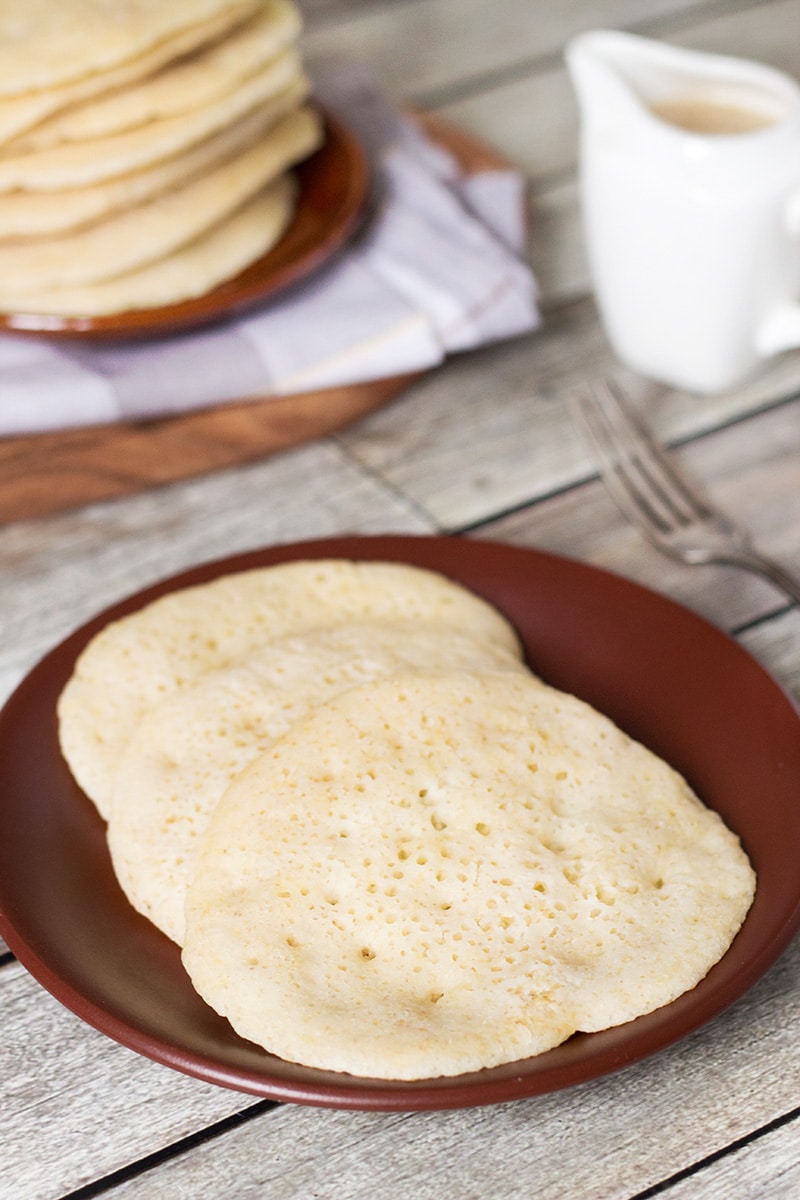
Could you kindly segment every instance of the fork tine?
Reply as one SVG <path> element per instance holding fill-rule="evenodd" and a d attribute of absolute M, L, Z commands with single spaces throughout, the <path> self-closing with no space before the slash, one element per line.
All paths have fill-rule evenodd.
<path fill-rule="evenodd" d="M 643 423 L 629 410 L 624 398 L 610 382 L 570 393 L 568 399 L 573 415 L 592 446 L 607 490 L 623 513 L 651 543 L 665 553 L 687 564 L 719 563 L 738 566 L 770 581 L 796 603 L 800 603 L 800 581 L 778 563 L 753 548 L 747 535 L 728 515 L 703 501 L 672 467 L 668 459 L 654 444 Z"/>
<path fill-rule="evenodd" d="M 661 531 L 666 531 L 678 524 L 705 519 L 711 515 L 710 510 L 679 476 L 668 459 L 658 448 L 635 412 L 612 383 L 592 384 L 591 391 L 575 397 L 576 411 L 595 448 L 606 483 L 615 501 L 628 517 L 645 529 L 644 516 Z"/>
<path fill-rule="evenodd" d="M 658 515 L 652 512 L 649 505 L 644 505 L 638 496 L 634 496 L 625 478 L 621 476 L 619 455 L 607 423 L 593 398 L 583 393 L 575 393 L 570 399 L 573 413 L 594 451 L 598 467 L 611 497 L 628 520 L 648 537 L 652 537 L 650 519 L 656 528 L 663 528 L 663 523 Z"/>
<path fill-rule="evenodd" d="M 662 497 L 666 505 L 675 509 L 676 514 L 686 519 L 702 519 L 710 515 L 709 508 L 679 474 L 670 460 L 658 445 L 622 392 L 609 383 L 599 389 L 598 401 L 611 429 L 615 432 L 618 451 L 627 455 Z"/>

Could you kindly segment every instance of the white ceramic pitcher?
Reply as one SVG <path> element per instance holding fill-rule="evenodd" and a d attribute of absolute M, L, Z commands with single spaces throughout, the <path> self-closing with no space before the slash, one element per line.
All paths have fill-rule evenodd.
<path fill-rule="evenodd" d="M 622 361 L 642 374 L 691 391 L 709 393 L 725 390 L 750 374 L 763 359 L 800 343 L 800 87 L 786 75 L 756 63 L 690 51 L 615 31 L 593 31 L 578 36 L 567 46 L 566 61 L 578 98 L 581 117 L 581 199 L 587 254 L 600 315 L 613 350 Z"/>

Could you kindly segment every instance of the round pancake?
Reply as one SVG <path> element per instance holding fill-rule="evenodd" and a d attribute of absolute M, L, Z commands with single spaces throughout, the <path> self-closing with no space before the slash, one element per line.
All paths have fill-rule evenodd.
<path fill-rule="evenodd" d="M 56 288 L 20 295 L 0 293 L 0 307 L 11 312 L 95 317 L 168 305 L 201 296 L 232 278 L 273 247 L 288 227 L 295 210 L 296 190 L 294 177 L 284 175 L 226 219 L 190 243 L 163 259 L 111 280 L 69 288 Z"/>
<path fill-rule="evenodd" d="M 222 794 L 237 774 L 310 710 L 350 687 L 400 672 L 450 669 L 527 671 L 513 651 L 440 626 L 426 626 L 416 622 L 388 621 L 377 623 L 354 623 L 281 638 L 247 656 L 245 664 L 207 673 L 200 682 L 167 698 L 143 717 L 120 761 L 109 817 L 108 840 L 116 875 L 132 904 L 177 943 L 182 944 L 184 896 L 191 877 L 194 845 Z"/>
<path fill-rule="evenodd" d="M 275 121 L 303 101 L 309 90 L 308 81 L 300 70 L 296 53 L 290 49 L 256 74 L 244 80 L 230 92 L 202 108 L 170 117 L 116 134 L 81 142 L 65 143 L 29 153 L 10 153 L 0 157 L 0 193 L 19 189 L 57 192 L 63 189 L 84 187 L 148 167 L 188 150 L 266 104 L 273 105 Z"/>
<path fill-rule="evenodd" d="M 66 142 L 109 136 L 209 104 L 233 90 L 235 86 L 265 67 L 289 46 L 300 32 L 301 23 L 298 10 L 289 4 L 271 0 L 253 19 L 231 31 L 227 36 L 202 47 L 193 54 L 171 62 L 160 71 L 127 87 L 116 89 L 54 116 L 8 148 L 9 153 L 27 152 Z"/>
<path fill-rule="evenodd" d="M 267 136 L 204 174 L 146 203 L 62 236 L 0 243 L 0 279 L 15 281 L 18 295 L 94 283 L 121 276 L 149 263 L 159 261 L 209 230 L 276 178 L 278 174 L 316 149 L 322 138 L 321 121 L 315 111 L 307 107 L 292 125 L 290 139 L 283 135 L 277 142 L 278 154 Z"/>
<path fill-rule="evenodd" d="M 268 105 L 258 108 L 233 125 L 206 139 L 184 152 L 157 164 L 101 183 L 56 193 L 17 191 L 0 195 L 0 238 L 25 237 L 59 234 L 84 226 L 162 195 L 217 167 L 256 142 L 271 146 L 277 160 L 289 161 L 293 155 L 292 146 L 298 135 L 297 126 L 307 122 L 305 108 L 297 109 L 276 122 L 272 108 Z"/>
<path fill-rule="evenodd" d="M 197 846 L 194 877 L 187 893 L 183 962 L 197 990 L 241 1035 L 283 1058 L 321 1069 L 399 1080 L 454 1075 L 529 1057 L 560 1043 L 574 1031 L 612 1027 L 665 1004 L 697 983 L 728 948 L 751 903 L 755 878 L 738 841 L 672 769 L 585 704 L 518 675 L 453 675 L 387 679 L 350 690 L 315 710 L 237 777 L 220 802 Z"/>
<path fill-rule="evenodd" d="M 146 53 L 161 42 L 175 36 L 193 25 L 228 17 L 231 26 L 257 7 L 257 0 L 144 0 L 127 0 L 123 7 L 103 0 L 25 0 L 24 5 L 15 0 L 0 0 L 0 95 L 17 95 L 55 87 L 97 72 L 107 71 Z"/>
<path fill-rule="evenodd" d="M 405 564 L 332 560 L 295 561 L 224 576 L 209 583 L 172 592 L 104 628 L 87 644 L 58 702 L 60 747 L 77 781 L 104 816 L 108 814 L 119 757 L 146 712 L 170 694 L 199 680 L 207 672 L 240 661 L 257 647 L 278 637 L 361 620 L 418 620 L 464 631 L 521 654 L 518 638 L 511 625 L 493 606 L 440 574 Z"/>
<path fill-rule="evenodd" d="M 194 24 L 163 40 L 141 55 L 106 71 L 94 73 L 51 88 L 8 96 L 0 94 L 0 145 L 21 135 L 52 115 L 70 106 L 145 78 L 165 65 L 226 33 L 231 27 L 232 14 L 228 12 L 211 19 Z M 242 20 L 248 15 L 246 7 L 237 19 Z"/>

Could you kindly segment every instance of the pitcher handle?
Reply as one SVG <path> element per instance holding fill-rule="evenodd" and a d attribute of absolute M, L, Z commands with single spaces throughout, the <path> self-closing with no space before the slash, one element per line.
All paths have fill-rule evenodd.
<path fill-rule="evenodd" d="M 756 333 L 755 346 L 758 354 L 766 358 L 787 350 L 800 347 L 800 303 L 796 304 L 784 304 L 773 310 L 765 319 Z"/>
<path fill-rule="evenodd" d="M 763 358 L 800 346 L 800 303 L 786 303 L 779 306 L 767 315 L 756 334 L 756 350 Z M 790 197 L 785 210 L 785 223 L 787 231 L 792 238 L 800 238 L 800 189 Z"/>

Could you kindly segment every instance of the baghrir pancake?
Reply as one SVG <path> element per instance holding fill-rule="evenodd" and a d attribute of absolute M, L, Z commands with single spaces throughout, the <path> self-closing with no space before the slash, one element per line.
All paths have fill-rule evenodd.
<path fill-rule="evenodd" d="M 122 19 L 117 7 L 102 0 L 26 0 L 23 5 L 14 0 L 0 0 L 0 95 L 9 96 L 50 89 L 90 75 L 112 69 L 148 52 L 165 40 L 180 34 L 194 25 L 216 20 L 231 26 L 258 6 L 258 0 L 134 0 L 126 0 Z"/>
<path fill-rule="evenodd" d="M 274 246 L 291 223 L 297 194 L 296 182 L 290 175 L 283 175 L 233 213 L 186 245 L 163 258 L 111 279 L 70 287 L 45 289 L 39 292 L 13 296 L 0 292 L 0 306 L 15 312 L 84 317 L 111 316 L 124 310 L 166 306 L 203 296 L 212 288 L 225 283 Z"/>
<path fill-rule="evenodd" d="M 303 27 L 299 9 L 289 0 L 181 0 L 173 6 L 133 0 L 115 15 L 99 0 L 59 6 L 48 0 L 31 0 L 23 19 L 13 21 L 10 7 L 0 0 L 0 64 L 13 55 L 26 86 L 0 85 L 0 173 L 0 305 L 8 313 L 88 318 L 152 309 L 192 299 L 233 278 L 275 245 L 296 212 L 298 194 L 293 167 L 319 149 L 325 138 L 325 123 L 305 105 L 311 91 L 298 44 Z M 52 8 L 53 29 L 41 24 Z M 288 133 L 285 117 L 299 118 Z"/>
<path fill-rule="evenodd" d="M 89 643 L 58 703 L 62 746 L 75 775 L 107 817 L 112 862 L 133 905 L 182 946 L 184 965 L 200 995 L 245 1038 L 292 1062 L 366 1077 L 406 1080 L 463 1074 L 540 1054 L 575 1033 L 605 1030 L 662 1006 L 696 985 L 727 951 L 753 900 L 756 878 L 741 844 L 676 771 L 582 701 L 544 685 L 525 666 L 513 627 L 490 604 L 436 573 L 394 562 L 296 561 L 232 575 L 165 596 L 104 629 Z"/>
<path fill-rule="evenodd" d="M 265 105 L 235 124 L 184 152 L 151 167 L 85 188 L 71 189 L 58 193 L 58 204 L 54 204 L 52 195 L 45 192 L 16 192 L 0 194 L 0 226 L 7 239 L 34 238 L 50 235 L 62 235 L 85 226 L 93 226 L 109 217 L 168 193 L 211 171 L 257 143 L 270 145 L 278 157 L 286 153 L 290 160 L 297 114 L 305 112 L 303 108 L 276 122 L 273 108 Z"/>
<path fill-rule="evenodd" d="M 63 142 L 43 150 L 17 154 L 13 147 L 0 157 L 0 192 L 23 190 L 54 192 L 96 184 L 147 168 L 190 149 L 266 104 L 274 105 L 279 116 L 290 110 L 288 105 L 282 109 L 277 99 L 284 93 L 298 106 L 308 95 L 308 82 L 299 74 L 298 59 L 287 50 L 265 70 L 242 81 L 238 87 L 207 105 L 135 128 L 89 141 Z"/>
<path fill-rule="evenodd" d="M 274 180 L 320 145 L 323 135 L 321 119 L 313 108 L 294 109 L 294 97 L 283 97 L 277 111 L 287 108 L 292 114 L 280 121 L 274 145 L 268 134 L 217 167 L 135 208 L 124 211 L 98 224 L 30 244 L 0 245 L 0 280 L 23 280 L 19 292 L 9 293 L 0 282 L 0 302 L 7 300 L 22 303 L 27 292 L 40 293 L 118 278 L 156 261 L 162 260 L 216 226 Z M 188 280 L 185 291 L 198 291 L 195 280 Z M 202 290 L 207 290 L 206 280 L 201 280 Z"/>
<path fill-rule="evenodd" d="M 38 124 L 35 130 L 13 141 L 14 152 L 41 149 L 64 142 L 81 141 L 115 134 L 204 106 L 234 90 L 237 85 L 278 58 L 300 35 L 300 20 L 297 8 L 277 0 L 270 0 L 247 22 L 229 31 L 226 37 L 202 44 L 194 53 L 181 56 L 167 67 L 137 81 L 77 105 Z"/>
<path fill-rule="evenodd" d="M 522 657 L 519 641 L 511 625 L 492 605 L 437 572 L 397 563 L 332 560 L 296 561 L 223 576 L 211 582 L 172 592 L 102 629 L 85 648 L 58 702 L 59 732 L 62 750 L 78 783 L 105 817 L 109 813 L 118 758 L 145 714 L 168 695 L 199 680 L 207 672 L 240 661 L 270 639 L 358 621 L 416 621 L 444 629 L 458 629 Z"/>
<path fill-rule="evenodd" d="M 520 676 L 461 674 L 384 679 L 333 698 L 295 726 L 231 783 L 201 836 L 187 896 L 183 962 L 197 990 L 243 1037 L 292 1062 L 361 1076 L 405 1080 L 462 1074 L 540 1054 L 576 1032 L 607 1029 L 666 1004 L 701 980 L 729 947 L 753 900 L 755 877 L 738 841 L 671 768 L 585 704 Z"/>
<path fill-rule="evenodd" d="M 18 138 L 54 114 L 104 93 L 110 93 L 159 71 L 165 64 L 179 60 L 199 47 L 211 43 L 231 27 L 231 13 L 221 13 L 217 17 L 195 23 L 178 33 L 159 42 L 148 51 L 109 70 L 92 73 L 59 86 L 7 96 L 0 94 L 0 145 Z"/>
<path fill-rule="evenodd" d="M 451 669 L 527 672 L 515 651 L 454 629 L 414 622 L 392 620 L 376 622 L 354 622 L 280 638 L 248 654 L 245 662 L 205 674 L 198 683 L 167 698 L 144 717 L 121 758 L 110 807 L 108 840 L 116 875 L 132 904 L 178 944 L 183 942 L 184 893 L 192 877 L 193 849 L 219 799 L 233 779 L 309 711 L 345 690 L 371 680 L 412 671 Z"/>

